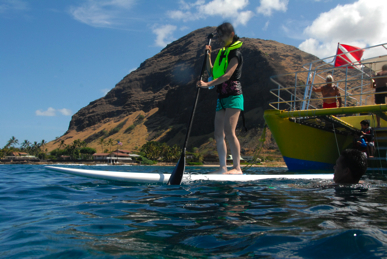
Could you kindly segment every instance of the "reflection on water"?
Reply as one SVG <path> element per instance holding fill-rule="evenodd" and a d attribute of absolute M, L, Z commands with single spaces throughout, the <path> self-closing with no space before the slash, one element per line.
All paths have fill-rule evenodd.
<path fill-rule="evenodd" d="M 329 182 L 314 182 L 303 180 L 268 180 L 244 183 L 219 183 L 199 182 L 181 186 L 126 184 L 78 177 L 45 170 L 42 166 L 13 165 L 0 167 L 0 174 L 3 180 L 0 184 L 0 234 L 1 239 L 0 258 L 59 258 L 93 258 L 98 257 L 111 258 L 120 256 L 171 258 L 193 258 L 204 257 L 221 258 L 248 257 L 345 258 L 379 258 L 387 255 L 387 232 L 386 216 L 387 207 L 386 182 L 382 180 L 367 180 L 363 188 L 316 188 L 317 185 L 325 185 Z M 165 168 L 140 167 L 135 169 L 145 172 L 169 170 Z M 257 173 L 266 172 L 270 169 L 257 169 Z"/>

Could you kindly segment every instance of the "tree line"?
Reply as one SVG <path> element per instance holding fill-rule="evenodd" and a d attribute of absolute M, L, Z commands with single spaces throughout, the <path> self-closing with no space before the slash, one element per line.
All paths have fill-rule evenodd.
<path fill-rule="evenodd" d="M 64 140 L 60 140 L 59 147 L 48 153 L 46 146 L 47 142 L 44 140 L 32 143 L 26 140 L 20 144 L 18 140 L 13 135 L 0 152 L 0 157 L 12 156 L 13 152 L 24 152 L 28 154 L 44 160 L 47 159 L 55 160 L 60 159 L 64 156 L 68 156 L 72 160 L 80 159 L 89 160 L 93 160 L 93 154 L 96 153 L 96 149 L 87 147 L 88 143 L 79 139 L 75 140 L 70 144 L 65 144 Z M 165 143 L 162 143 L 154 141 L 150 141 L 143 145 L 138 152 L 141 157 L 138 159 L 144 164 L 153 164 L 158 162 L 156 161 L 171 162 L 177 162 L 180 157 L 181 153 L 180 147 L 176 145 L 170 146 Z M 99 138 L 98 144 L 105 153 L 111 153 L 113 146 L 117 145 L 118 141 L 111 139 L 106 140 L 103 138 Z M 187 153 L 192 155 L 188 162 L 194 162 L 201 163 L 204 157 L 196 150 L 192 153 Z M 109 151 L 106 147 L 109 147 Z"/>
<path fill-rule="evenodd" d="M 45 146 L 47 143 L 44 139 L 40 142 L 35 141 L 32 143 L 27 140 L 23 140 L 25 141 L 21 143 L 19 147 L 16 146 L 19 145 L 19 140 L 12 136 L 7 142 L 7 144 L 1 149 L 0 150 L 0 157 L 10 156 L 15 152 L 24 152 L 30 155 L 43 159 L 46 157 L 45 150 Z"/>
<path fill-rule="evenodd" d="M 143 155 L 149 159 L 155 161 L 160 160 L 158 161 L 171 162 L 177 162 L 181 155 L 181 148 L 175 144 L 172 147 L 167 145 L 166 143 L 162 143 L 154 141 L 150 141 L 143 145 L 140 150 Z M 200 153 L 198 148 L 194 147 L 192 152 L 187 152 L 187 160 L 188 164 L 197 165 L 201 165 L 203 162 L 203 154 Z"/>
<path fill-rule="evenodd" d="M 72 159 L 92 159 L 92 155 L 97 152 L 96 150 L 87 146 L 87 143 L 78 139 L 74 140 L 72 144 L 66 145 L 62 139 L 59 144 L 59 148 L 55 149 L 48 153 L 45 147 L 47 143 L 44 139 L 40 142 L 34 141 L 36 142 L 32 143 L 27 140 L 23 141 L 19 146 L 19 140 L 12 136 L 5 146 L 0 150 L 0 157 L 2 158 L 6 156 L 12 156 L 14 152 L 24 152 L 28 154 L 44 160 L 46 159 L 50 159 L 54 160 L 59 159 L 63 156 L 68 156 Z"/>

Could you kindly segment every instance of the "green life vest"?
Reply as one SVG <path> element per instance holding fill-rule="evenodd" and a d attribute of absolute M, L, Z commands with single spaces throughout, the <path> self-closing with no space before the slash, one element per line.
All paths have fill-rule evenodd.
<path fill-rule="evenodd" d="M 214 64 L 213 69 L 213 79 L 216 79 L 220 77 L 225 74 L 226 71 L 228 66 L 228 56 L 230 51 L 241 47 L 243 43 L 241 41 L 237 41 L 228 47 L 224 47 L 219 51 Z"/>

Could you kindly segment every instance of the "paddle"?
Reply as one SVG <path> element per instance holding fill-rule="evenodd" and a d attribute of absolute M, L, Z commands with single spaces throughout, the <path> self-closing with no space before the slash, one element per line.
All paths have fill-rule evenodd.
<path fill-rule="evenodd" d="M 197 104 L 200 91 L 200 87 L 197 87 L 196 97 L 195 100 L 191 115 L 188 126 L 188 129 L 184 143 L 180 159 L 179 160 L 172 173 L 168 182 L 168 185 L 180 185 L 182 180 L 183 175 L 185 170 L 186 156 L 186 148 L 191 129 L 195 111 L 196 109 Z M 201 81 L 205 70 L 208 50 L 207 50 L 204 56 L 204 58 L 200 76 Z M 214 37 L 213 33 L 212 33 L 208 35 L 208 45 L 212 44 L 211 43 L 211 39 Z"/>

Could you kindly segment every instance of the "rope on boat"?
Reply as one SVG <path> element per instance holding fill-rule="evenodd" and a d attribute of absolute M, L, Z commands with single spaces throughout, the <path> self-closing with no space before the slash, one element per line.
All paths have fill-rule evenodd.
<path fill-rule="evenodd" d="M 383 167 L 380 156 L 380 152 L 378 139 L 376 137 L 376 131 L 373 132 L 375 133 L 374 136 L 375 146 L 374 148 L 377 149 L 379 156 L 380 159 L 379 160 L 380 167 L 382 172 L 382 174 L 384 174 Z M 372 117 L 373 123 L 375 126 L 375 120 L 373 112 L 371 115 Z M 386 155 L 386 161 L 387 159 L 387 153 Z M 376 151 L 375 149 L 374 152 Z"/>
<path fill-rule="evenodd" d="M 267 124 L 265 123 L 263 128 L 262 133 L 259 139 L 259 144 L 257 148 L 256 148 L 254 152 L 253 157 L 250 162 L 248 162 L 242 169 L 241 167 L 242 172 L 245 172 L 249 170 L 252 166 L 258 162 L 257 160 L 263 148 L 264 144 L 266 140 L 266 136 Z"/>
<path fill-rule="evenodd" d="M 335 137 L 337 148 L 339 156 L 341 155 L 338 143 L 336 132 L 334 125 L 334 123 L 332 123 L 333 127 L 333 129 Z"/>

